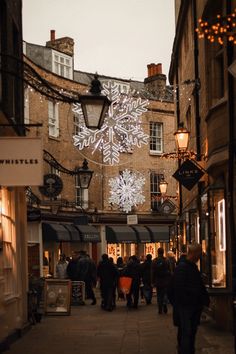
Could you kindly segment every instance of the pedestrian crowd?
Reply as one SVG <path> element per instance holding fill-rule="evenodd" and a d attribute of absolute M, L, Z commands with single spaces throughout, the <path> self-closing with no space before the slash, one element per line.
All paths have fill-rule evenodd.
<path fill-rule="evenodd" d="M 197 263 L 200 258 L 202 249 L 200 244 L 195 243 L 189 245 L 188 249 L 183 245 L 181 255 L 177 263 L 173 251 L 168 252 L 165 258 L 163 248 L 159 248 L 157 257 L 152 260 L 152 254 L 147 254 L 145 259 L 142 263 L 135 255 L 130 256 L 127 262 L 123 261 L 122 257 L 118 257 L 116 265 L 108 254 L 103 254 L 100 261 L 97 266 L 85 251 L 81 251 L 73 254 L 71 259 L 67 260 L 64 254 L 62 254 L 56 266 L 56 276 L 59 278 L 68 278 L 73 281 L 83 281 L 85 285 L 86 298 L 92 300 L 91 304 L 95 305 L 97 301 L 94 292 L 94 287 L 99 285 L 101 296 L 101 309 L 108 311 L 113 311 L 116 307 L 116 300 L 121 299 L 125 301 L 128 309 L 137 309 L 139 304 L 140 297 L 144 300 L 147 305 L 151 305 L 153 298 L 153 290 L 156 289 L 158 314 L 167 314 L 169 305 L 173 305 L 173 323 L 177 328 L 177 354 L 194 354 L 195 338 L 201 315 L 204 306 L 209 306 L 209 297 L 202 279 Z"/>

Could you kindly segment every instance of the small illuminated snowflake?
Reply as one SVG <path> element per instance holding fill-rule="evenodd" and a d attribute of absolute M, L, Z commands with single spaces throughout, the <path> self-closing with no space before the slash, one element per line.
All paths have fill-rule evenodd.
<path fill-rule="evenodd" d="M 132 207 L 141 204 L 145 201 L 145 197 L 142 194 L 142 188 L 145 183 L 145 178 L 138 173 L 132 172 L 126 169 L 119 177 L 111 178 L 109 181 L 109 185 L 111 188 L 110 192 L 111 196 L 109 198 L 109 202 L 119 205 L 120 208 L 127 213 L 132 210 Z"/>
<path fill-rule="evenodd" d="M 109 81 L 107 84 L 103 84 L 103 93 L 108 97 L 111 102 L 107 116 L 101 129 L 99 130 L 90 130 L 85 125 L 80 104 L 74 104 L 73 112 L 77 114 L 79 129 L 76 135 L 73 136 L 74 144 L 80 151 L 87 147 L 91 147 L 93 154 L 98 148 L 103 154 L 103 163 L 113 165 L 119 163 L 119 157 L 121 152 L 128 152 L 132 151 L 133 146 L 141 147 L 142 144 L 148 144 L 149 139 L 149 135 L 144 133 L 141 124 L 141 115 L 147 111 L 148 100 L 144 100 L 133 96 L 134 92 L 130 92 L 129 94 L 121 93 L 120 92 L 118 83 L 113 83 Z"/>

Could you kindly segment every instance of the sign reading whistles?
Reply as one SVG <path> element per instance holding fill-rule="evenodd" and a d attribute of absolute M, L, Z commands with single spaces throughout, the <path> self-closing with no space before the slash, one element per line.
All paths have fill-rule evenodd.
<path fill-rule="evenodd" d="M 14 137 L 0 137 L 0 185 L 5 186 L 26 186 L 43 185 L 43 160 L 42 143 L 40 138 Z"/>
<path fill-rule="evenodd" d="M 199 180 L 204 174 L 204 172 L 193 162 L 187 159 L 173 175 L 174 178 L 179 181 L 181 185 L 182 185 L 190 191 L 193 187 Z"/>

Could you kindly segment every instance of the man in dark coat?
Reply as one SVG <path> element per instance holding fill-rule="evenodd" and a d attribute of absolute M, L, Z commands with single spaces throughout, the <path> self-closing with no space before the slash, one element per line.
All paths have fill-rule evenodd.
<path fill-rule="evenodd" d="M 171 283 L 170 299 L 173 306 L 173 317 L 174 325 L 178 327 L 177 339 L 178 345 L 178 354 L 195 354 L 195 338 L 201 315 L 204 306 L 209 306 L 209 298 L 200 273 L 196 264 L 200 257 L 202 250 L 201 245 L 197 243 L 189 245 L 186 259 L 181 261 L 176 268 Z"/>
<path fill-rule="evenodd" d="M 168 300 L 167 295 L 167 289 L 169 282 L 171 273 L 170 272 L 170 267 L 169 263 L 164 256 L 164 251 L 162 247 L 158 248 L 158 257 L 153 260 L 152 265 L 152 282 L 156 288 L 157 292 L 157 298 L 158 308 L 159 314 L 166 313 L 167 313 L 168 310 L 167 305 Z"/>
<path fill-rule="evenodd" d="M 100 288 L 102 300 L 101 306 L 104 310 L 111 311 L 112 311 L 114 307 L 113 298 L 114 290 L 116 286 L 118 275 L 118 270 L 114 264 L 109 258 L 107 254 L 103 254 L 102 259 L 99 263 L 97 269 L 97 275 L 99 279 L 100 283 Z"/>
<path fill-rule="evenodd" d="M 77 265 L 78 279 L 79 281 L 83 281 L 85 282 L 85 286 L 86 298 L 88 299 L 92 299 L 92 301 L 91 305 L 95 305 L 96 303 L 96 298 L 94 293 L 93 288 L 96 284 L 97 277 L 96 276 L 96 266 L 94 262 L 85 251 L 79 251 L 79 255 Z"/>
<path fill-rule="evenodd" d="M 152 262 L 152 256 L 151 254 L 147 254 L 144 262 L 140 264 L 141 274 L 143 286 L 143 295 L 145 299 L 147 305 L 150 304 L 151 304 L 152 298 L 153 289 L 152 286 L 151 274 Z"/>

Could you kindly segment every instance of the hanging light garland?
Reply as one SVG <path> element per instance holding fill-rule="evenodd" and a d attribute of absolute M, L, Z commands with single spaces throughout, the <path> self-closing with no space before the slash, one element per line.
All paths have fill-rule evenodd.
<path fill-rule="evenodd" d="M 219 14 L 217 15 L 215 20 L 211 23 L 200 18 L 198 21 L 199 23 L 199 27 L 195 29 L 200 39 L 204 38 L 208 39 L 211 43 L 216 42 L 218 42 L 221 46 L 225 42 L 222 40 L 226 37 L 228 42 L 233 42 L 231 43 L 236 44 L 236 8 L 232 13 L 225 16 L 223 16 Z"/>

